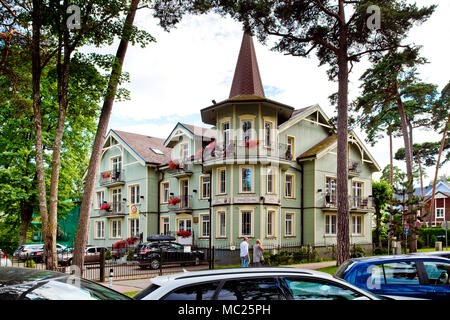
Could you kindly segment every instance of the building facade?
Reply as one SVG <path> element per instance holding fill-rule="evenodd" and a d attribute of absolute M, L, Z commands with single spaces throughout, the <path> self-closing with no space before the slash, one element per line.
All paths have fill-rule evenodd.
<path fill-rule="evenodd" d="M 252 241 L 260 238 L 264 244 L 283 245 L 292 244 L 325 247 L 336 244 L 337 228 L 336 183 L 337 140 L 334 127 L 319 105 L 298 109 L 266 98 L 251 36 L 244 33 L 229 98 L 201 110 L 202 121 L 212 129 L 178 123 L 169 136 L 158 146 L 161 153 L 160 164 L 150 165 L 136 158 L 126 146 L 125 133 L 109 132 L 118 145 L 105 144 L 97 192 L 101 192 L 97 204 L 99 215 L 93 216 L 90 243 L 98 243 L 96 235 L 115 235 L 110 240 L 118 240 L 117 223 L 131 232 L 119 234 L 124 238 L 133 235 L 129 210 L 103 215 L 99 207 L 106 194 L 113 203 L 121 198 L 137 199 L 131 188 L 138 183 L 144 203 L 139 203 L 139 232 L 146 236 L 157 233 L 174 234 L 180 243 L 204 245 L 212 244 L 222 248 L 234 248 L 246 236 Z M 351 243 L 363 246 L 372 246 L 372 208 L 371 195 L 372 173 L 381 169 L 354 132 L 349 132 L 349 198 Z M 117 156 L 122 156 L 124 176 L 120 185 L 115 182 L 107 186 L 101 185 L 103 171 L 116 171 Z M 145 150 L 145 138 L 135 138 Z"/>

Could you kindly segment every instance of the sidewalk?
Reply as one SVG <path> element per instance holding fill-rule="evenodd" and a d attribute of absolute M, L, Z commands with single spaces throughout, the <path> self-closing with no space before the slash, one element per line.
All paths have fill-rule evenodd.
<path fill-rule="evenodd" d="M 112 285 L 112 289 L 113 289 L 122 293 L 127 292 L 140 291 L 149 286 L 151 277 L 144 279 L 127 280 L 123 280 L 113 281 Z M 336 265 L 336 261 L 329 261 L 325 262 L 320 262 L 314 263 L 293 265 L 289 265 L 289 267 L 308 269 L 312 270 L 317 269 L 323 268 Z M 109 287 L 109 282 L 103 282 L 102 285 Z"/>

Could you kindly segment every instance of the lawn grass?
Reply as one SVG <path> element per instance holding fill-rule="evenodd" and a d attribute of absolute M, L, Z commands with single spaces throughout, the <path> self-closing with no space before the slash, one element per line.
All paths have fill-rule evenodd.
<path fill-rule="evenodd" d="M 138 293 L 140 291 L 132 291 L 130 292 L 124 292 L 123 294 L 128 296 L 131 297 Z"/>
<path fill-rule="evenodd" d="M 338 267 L 339 266 L 331 266 L 327 267 L 316 269 L 317 271 L 326 272 L 324 273 L 334 274 L 336 271 Z"/>

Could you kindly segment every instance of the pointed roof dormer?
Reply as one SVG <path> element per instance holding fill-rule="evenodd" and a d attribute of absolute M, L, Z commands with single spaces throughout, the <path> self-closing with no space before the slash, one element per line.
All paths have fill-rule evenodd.
<path fill-rule="evenodd" d="M 251 34 L 244 33 L 243 36 L 234 75 L 232 85 L 230 92 L 229 99 L 238 98 L 249 98 L 253 97 L 260 98 L 264 98 L 265 96 L 257 61 L 256 54 Z"/>

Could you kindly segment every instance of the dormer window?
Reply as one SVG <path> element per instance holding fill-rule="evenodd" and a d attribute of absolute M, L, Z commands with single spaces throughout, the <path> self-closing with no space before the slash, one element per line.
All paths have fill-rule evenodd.
<path fill-rule="evenodd" d="M 250 120 L 245 120 L 241 122 L 242 133 L 242 137 L 243 141 L 248 141 L 252 139 L 252 132 L 251 134 L 252 126 L 252 121 Z"/>

